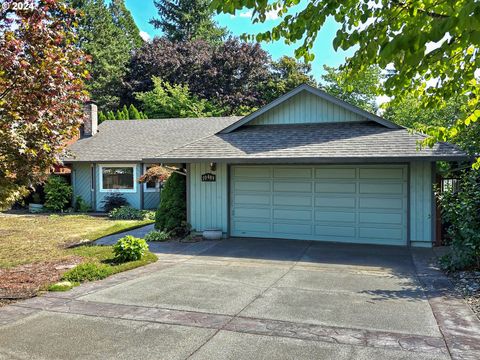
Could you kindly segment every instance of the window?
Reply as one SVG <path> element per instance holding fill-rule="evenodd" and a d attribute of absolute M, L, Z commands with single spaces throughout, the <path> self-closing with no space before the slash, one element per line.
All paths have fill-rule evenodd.
<path fill-rule="evenodd" d="M 115 165 L 105 165 L 100 167 L 101 171 L 101 191 L 108 192 L 136 192 L 135 179 L 135 166 Z"/>
<path fill-rule="evenodd" d="M 159 191 L 160 187 L 160 183 L 159 181 L 151 180 L 152 181 L 145 182 L 144 185 L 144 192 L 154 192 Z M 145 174 L 148 169 L 158 165 L 154 164 L 148 165 L 144 164 L 144 172 Z"/>

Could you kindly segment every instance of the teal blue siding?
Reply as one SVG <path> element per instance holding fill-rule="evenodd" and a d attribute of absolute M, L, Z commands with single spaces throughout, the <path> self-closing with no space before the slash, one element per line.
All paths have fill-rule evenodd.
<path fill-rule="evenodd" d="M 72 168 L 73 171 L 72 176 L 72 183 L 74 194 L 73 198 L 75 199 L 76 196 L 81 196 L 84 201 L 90 206 L 92 206 L 92 199 L 91 168 L 91 164 L 87 163 L 81 163 L 77 164 L 74 164 Z"/>
<path fill-rule="evenodd" d="M 189 210 L 188 218 L 190 223 L 195 230 L 200 232 L 208 228 L 221 228 L 226 235 L 228 228 L 228 194 L 227 190 L 228 186 L 227 164 L 217 164 L 216 171 L 210 171 L 210 167 L 208 163 L 194 163 L 189 165 L 188 174 L 188 194 L 188 212 Z M 216 173 L 216 182 L 201 182 L 201 175 L 208 172 Z"/>
<path fill-rule="evenodd" d="M 410 235 L 411 245 L 417 247 L 431 247 L 433 240 L 433 222 L 435 217 L 432 213 L 433 205 L 432 163 L 428 162 L 412 162 L 410 166 Z"/>
<path fill-rule="evenodd" d="M 231 171 L 230 199 L 231 203 L 231 235 L 245 237 L 263 237 L 378 244 L 399 245 L 407 245 L 408 170 L 406 165 L 365 165 L 361 166 L 343 165 L 331 165 L 327 166 L 232 166 Z"/>
<path fill-rule="evenodd" d="M 136 192 L 123 192 L 115 191 L 115 192 L 123 195 L 124 197 L 132 207 L 139 208 L 141 207 L 140 194 L 141 194 L 140 189 L 141 184 L 138 183 L 138 179 L 142 173 L 142 168 L 140 164 L 135 164 L 135 172 Z M 97 164 L 96 171 L 97 176 L 96 209 L 98 211 L 103 211 L 103 206 L 102 202 L 105 198 L 111 192 L 101 192 L 101 178 L 100 167 L 108 164 Z"/>
<path fill-rule="evenodd" d="M 289 124 L 300 123 L 319 123 L 342 122 L 365 121 L 366 119 L 357 114 L 308 92 L 303 91 L 268 111 L 252 121 L 249 125 Z"/>
<path fill-rule="evenodd" d="M 103 211 L 103 206 L 102 202 L 109 192 L 101 192 L 101 179 L 100 166 L 105 165 L 106 164 L 79 163 L 77 164 L 73 164 L 72 182 L 74 194 L 74 198 L 79 195 L 96 211 Z M 122 194 L 132 207 L 141 208 L 141 189 L 144 185 L 137 182 L 142 173 L 142 168 L 141 164 L 134 164 L 136 171 L 135 169 L 136 192 L 115 192 Z M 144 199 L 143 206 L 144 209 L 155 209 L 158 207 L 160 200 L 160 194 L 159 190 L 154 192 L 143 192 Z M 92 206 L 93 198 L 91 179 L 92 166 L 95 166 L 96 182 L 96 187 L 95 196 L 96 202 L 95 206 Z"/>
<path fill-rule="evenodd" d="M 154 192 L 144 192 L 144 209 L 156 209 L 158 206 L 160 202 L 160 193 L 161 192 L 158 191 Z"/>

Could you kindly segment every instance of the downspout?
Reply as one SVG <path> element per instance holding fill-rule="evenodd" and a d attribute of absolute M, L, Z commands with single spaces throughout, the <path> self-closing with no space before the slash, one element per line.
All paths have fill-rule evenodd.
<path fill-rule="evenodd" d="M 187 222 L 189 224 L 191 224 L 191 213 L 190 204 L 191 192 L 190 187 L 191 183 L 190 174 L 191 164 L 187 162 L 186 167 L 186 206 L 187 212 L 186 210 Z"/>
<path fill-rule="evenodd" d="M 144 183 L 139 183 L 140 189 L 140 209 L 143 210 L 144 208 Z M 140 163 L 140 172 L 142 176 L 144 173 L 144 163 Z"/>
<path fill-rule="evenodd" d="M 76 171 L 73 167 L 73 165 L 72 164 L 71 177 L 72 194 L 71 201 L 72 205 L 75 206 L 76 204 L 75 197 L 76 199 Z"/>
<path fill-rule="evenodd" d="M 97 181 L 96 170 L 96 163 L 92 163 L 91 168 L 91 179 L 92 183 L 91 190 L 91 194 L 92 208 L 94 211 L 98 211 L 96 201 L 96 196 L 97 184 L 96 179 Z"/>

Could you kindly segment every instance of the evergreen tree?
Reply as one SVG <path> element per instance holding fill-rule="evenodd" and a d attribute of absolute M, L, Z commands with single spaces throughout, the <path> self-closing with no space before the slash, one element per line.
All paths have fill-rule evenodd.
<path fill-rule="evenodd" d="M 108 111 L 107 114 L 107 120 L 115 120 L 115 116 L 113 112 L 114 111 Z"/>
<path fill-rule="evenodd" d="M 83 16 L 79 24 L 79 44 L 81 49 L 93 58 L 89 65 L 90 79 L 86 84 L 92 98 L 103 108 L 114 108 L 119 105 L 119 90 L 121 86 L 121 80 L 125 74 L 127 66 L 133 47 L 131 38 L 133 30 L 126 31 L 123 18 L 118 17 L 123 13 L 117 13 L 116 19 L 102 0 L 69 0 L 70 4 L 81 12 Z M 117 9 L 116 5 L 112 11 Z"/>
<path fill-rule="evenodd" d="M 142 119 L 141 115 L 134 105 L 132 104 L 131 103 L 128 109 L 130 119 Z"/>
<path fill-rule="evenodd" d="M 145 41 L 141 38 L 139 29 L 136 24 L 132 16 L 130 11 L 126 8 L 124 0 L 112 0 L 109 7 L 110 13 L 112 14 L 113 20 L 115 24 L 123 33 L 128 40 L 130 49 L 135 49 L 141 47 Z"/>
<path fill-rule="evenodd" d="M 121 110 L 123 117 L 124 120 L 129 120 L 130 118 L 128 109 L 126 105 L 123 105 L 123 106 Z"/>
<path fill-rule="evenodd" d="M 122 111 L 117 109 L 115 113 L 115 119 L 118 120 L 124 120 L 124 115 Z"/>
<path fill-rule="evenodd" d="M 213 19 L 213 12 L 210 7 L 210 2 L 207 0 L 154 0 L 154 4 L 158 11 L 159 18 L 154 18 L 149 21 L 155 28 L 161 29 L 166 37 L 172 41 L 187 41 L 195 39 L 201 39 L 215 43 L 221 42 L 226 36 L 227 32 L 226 28 L 220 28 Z"/>
<path fill-rule="evenodd" d="M 98 118 L 99 124 L 108 119 L 107 118 L 107 117 L 103 111 L 99 111 L 98 116 Z"/>

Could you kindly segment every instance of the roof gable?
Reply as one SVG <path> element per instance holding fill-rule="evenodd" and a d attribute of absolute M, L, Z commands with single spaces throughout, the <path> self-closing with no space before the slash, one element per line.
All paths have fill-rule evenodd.
<path fill-rule="evenodd" d="M 220 131 L 220 133 L 229 133 L 244 125 L 263 125 L 296 124 L 333 123 L 369 121 L 373 121 L 382 125 L 388 128 L 397 129 L 401 127 L 374 114 L 368 112 L 330 95 L 323 91 L 306 84 L 303 84 L 247 116 Z"/>

